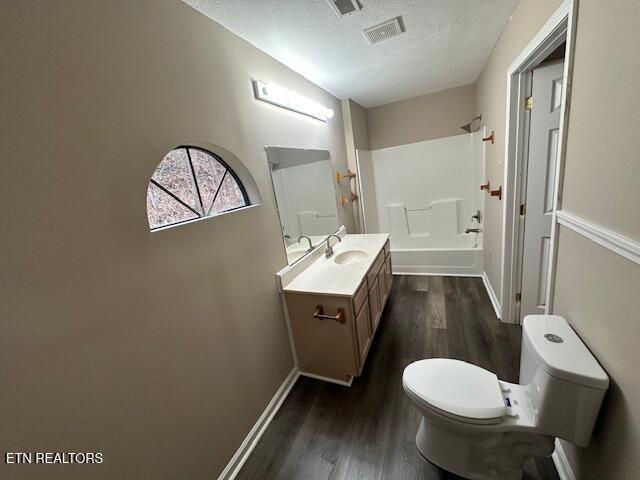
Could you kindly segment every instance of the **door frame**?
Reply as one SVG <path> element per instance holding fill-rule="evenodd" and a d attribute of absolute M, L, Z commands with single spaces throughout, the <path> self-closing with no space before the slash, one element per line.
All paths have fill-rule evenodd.
<path fill-rule="evenodd" d="M 552 227 L 547 284 L 545 313 L 550 313 L 552 308 L 557 250 L 557 228 L 556 213 L 560 206 L 564 166 L 566 151 L 566 141 L 571 91 L 578 0 L 564 0 L 558 8 L 525 48 L 518 55 L 507 70 L 505 161 L 503 185 L 504 191 L 501 275 L 501 320 L 506 323 L 521 323 L 515 312 L 519 311 L 515 298 L 519 282 L 517 280 L 518 260 L 522 253 L 518 245 L 521 232 L 518 209 L 521 192 L 524 154 L 527 150 L 527 134 L 528 115 L 524 108 L 526 93 L 531 71 L 562 43 L 566 41 L 566 47 L 564 61 L 564 85 L 561 105 L 560 142 L 555 174 Z"/>

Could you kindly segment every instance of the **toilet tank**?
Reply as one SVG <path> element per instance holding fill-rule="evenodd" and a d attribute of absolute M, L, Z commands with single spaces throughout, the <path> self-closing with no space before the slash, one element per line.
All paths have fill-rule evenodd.
<path fill-rule="evenodd" d="M 562 317 L 551 315 L 530 315 L 525 317 L 523 325 L 519 384 L 526 387 L 527 396 L 526 400 L 533 413 L 536 427 L 546 433 L 572 442 L 580 446 L 587 446 L 605 393 L 609 384 L 608 376 L 588 349 L 569 325 Z"/>

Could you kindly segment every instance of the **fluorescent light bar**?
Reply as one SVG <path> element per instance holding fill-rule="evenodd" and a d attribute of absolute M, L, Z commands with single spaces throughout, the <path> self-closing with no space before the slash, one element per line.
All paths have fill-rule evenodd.
<path fill-rule="evenodd" d="M 254 90 L 256 98 L 280 107 L 306 115 L 325 122 L 334 116 L 333 110 L 303 96 L 271 82 L 268 84 L 257 80 L 253 80 Z"/>

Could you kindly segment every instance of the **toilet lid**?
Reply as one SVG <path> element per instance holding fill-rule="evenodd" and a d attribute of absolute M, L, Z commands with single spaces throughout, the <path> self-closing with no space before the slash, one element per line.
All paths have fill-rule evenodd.
<path fill-rule="evenodd" d="M 496 419 L 505 415 L 507 411 L 496 374 L 477 366 L 459 360 L 439 358 L 434 358 L 414 362 L 406 367 L 403 374 L 403 386 L 411 393 L 429 405 L 454 416 L 478 420 Z"/>

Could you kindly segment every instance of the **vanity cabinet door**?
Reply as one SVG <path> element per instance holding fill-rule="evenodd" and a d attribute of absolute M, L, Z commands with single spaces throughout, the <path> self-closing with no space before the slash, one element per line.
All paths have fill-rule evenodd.
<path fill-rule="evenodd" d="M 373 283 L 377 280 L 377 276 L 380 269 L 384 264 L 385 258 L 384 250 L 381 250 L 376 259 L 372 265 L 367 275 L 367 282 L 370 290 L 372 289 Z"/>
<path fill-rule="evenodd" d="M 354 312 L 359 312 L 366 301 L 368 297 L 367 281 L 363 281 L 361 285 L 356 292 L 353 298 Z"/>
<path fill-rule="evenodd" d="M 355 323 L 358 346 L 358 350 L 360 362 L 360 369 L 362 368 L 371 339 L 371 334 L 369 317 L 370 315 L 368 302 L 366 301 L 357 315 Z"/>
<path fill-rule="evenodd" d="M 378 323 L 378 318 L 380 307 L 379 290 L 379 286 L 377 276 L 369 292 L 370 321 L 371 327 L 371 331 L 374 333 Z"/>
<path fill-rule="evenodd" d="M 391 256 L 389 255 L 386 259 L 384 268 L 385 276 L 385 281 L 387 293 L 389 293 L 391 289 L 392 279 Z"/>
<path fill-rule="evenodd" d="M 385 266 L 383 265 L 378 274 L 378 279 L 379 309 L 381 313 L 384 307 L 388 290 L 387 287 L 387 283 L 385 270 Z"/>

